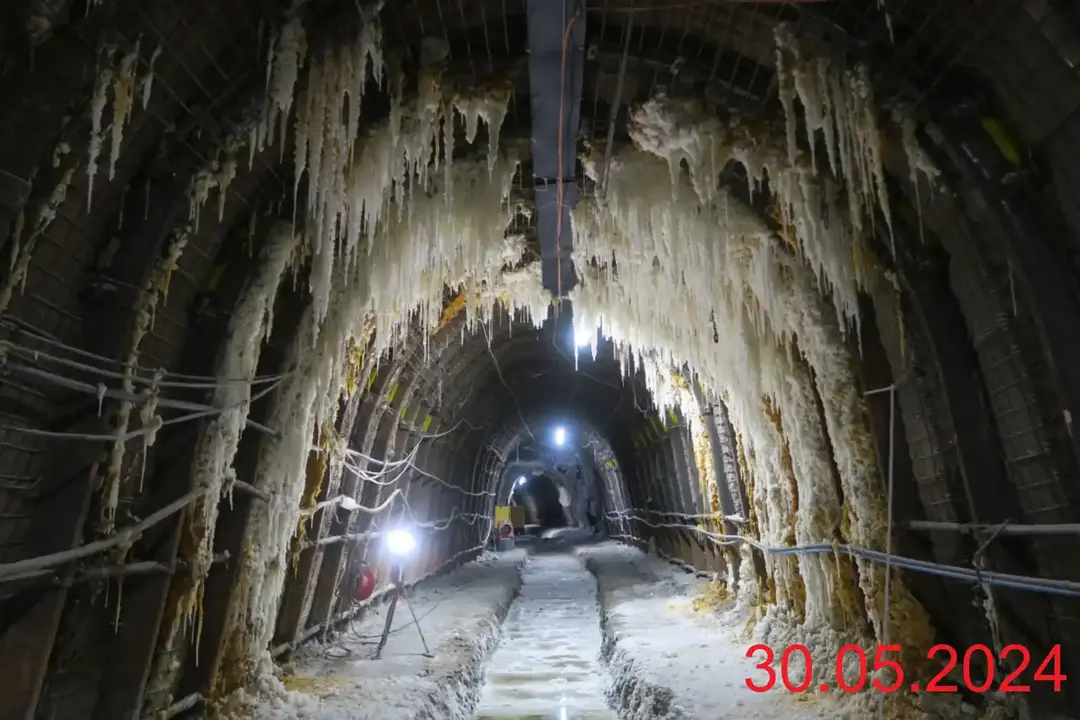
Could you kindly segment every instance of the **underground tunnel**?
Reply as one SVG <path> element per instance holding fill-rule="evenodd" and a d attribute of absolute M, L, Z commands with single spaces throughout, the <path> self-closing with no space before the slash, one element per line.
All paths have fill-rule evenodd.
<path fill-rule="evenodd" d="M 1080 717 L 1079 439 L 1071 423 L 1080 406 L 1080 183 L 1074 162 L 1080 130 L 1080 10 L 1058 0 L 181 0 L 11 0 L 0 11 L 0 476 L 0 720 L 478 719 L 960 718 L 1058 720 Z"/>

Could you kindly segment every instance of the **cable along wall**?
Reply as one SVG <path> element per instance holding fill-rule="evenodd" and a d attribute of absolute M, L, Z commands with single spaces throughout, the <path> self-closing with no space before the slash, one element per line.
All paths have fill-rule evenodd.
<path fill-rule="evenodd" d="M 574 211 L 575 261 L 583 280 L 572 294 L 579 322 L 595 324 L 616 343 L 626 368 L 634 359 L 645 366 L 649 387 L 659 405 L 680 404 L 670 381 L 670 368 L 689 365 L 706 387 L 725 398 L 738 439 L 751 505 L 748 516 L 766 546 L 841 542 L 881 550 L 886 548 L 885 499 L 871 432 L 848 348 L 848 337 L 859 332 L 858 293 L 878 280 L 879 270 L 866 242 L 879 211 L 891 235 L 891 215 L 881 162 L 879 116 L 866 68 L 849 69 L 781 24 L 776 31 L 778 90 L 785 117 L 781 124 L 737 113 L 724 120 L 697 101 L 655 96 L 630 114 L 630 146 L 598 149 L 584 159 L 586 174 L 598 187 L 597 195 L 581 200 Z M 935 635 L 927 614 L 898 577 L 892 579 L 887 622 L 884 616 L 885 570 L 866 561 L 819 556 L 766 558 L 769 578 L 763 607 L 766 629 L 775 618 L 816 644 L 835 647 L 849 641 L 882 641 L 888 634 L 905 636 L 905 668 L 920 669 Z M 744 166 L 753 193 L 767 187 L 778 232 L 715 179 L 731 161 Z M 905 149 L 910 157 L 926 157 L 915 145 Z M 933 167 L 920 162 L 918 169 L 934 179 Z M 814 148 L 820 140 L 827 151 L 821 158 Z M 913 133 L 903 132 L 904 144 L 914 143 Z"/>

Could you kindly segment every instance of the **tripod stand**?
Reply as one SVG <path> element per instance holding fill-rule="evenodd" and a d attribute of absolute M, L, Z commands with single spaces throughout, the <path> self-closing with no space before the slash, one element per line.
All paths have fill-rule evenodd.
<path fill-rule="evenodd" d="M 403 580 L 403 565 L 399 562 L 395 562 L 391 568 L 391 580 L 392 586 L 390 601 L 381 637 L 372 659 L 380 659 L 382 651 L 388 640 L 396 608 L 399 598 L 403 598 L 412 618 L 424 648 L 424 657 L 432 657 L 415 612 L 409 600 Z"/>

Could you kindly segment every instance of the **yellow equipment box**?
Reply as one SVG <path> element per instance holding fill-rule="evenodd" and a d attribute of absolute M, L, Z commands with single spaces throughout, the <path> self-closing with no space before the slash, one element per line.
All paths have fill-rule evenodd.
<path fill-rule="evenodd" d="M 525 522 L 525 511 L 523 507 L 517 506 L 495 506 L 494 518 L 496 525 L 503 521 L 508 521 L 516 528 L 524 528 Z"/>

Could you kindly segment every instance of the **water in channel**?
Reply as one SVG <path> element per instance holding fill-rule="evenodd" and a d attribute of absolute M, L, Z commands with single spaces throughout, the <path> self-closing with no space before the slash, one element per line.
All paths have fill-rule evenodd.
<path fill-rule="evenodd" d="M 523 571 L 523 587 L 506 619 L 500 644 L 488 665 L 475 720 L 615 720 L 616 716 L 608 707 L 605 699 L 608 682 L 607 674 L 599 659 L 602 638 L 595 580 L 576 557 L 568 553 L 539 553 L 531 556 Z"/>

